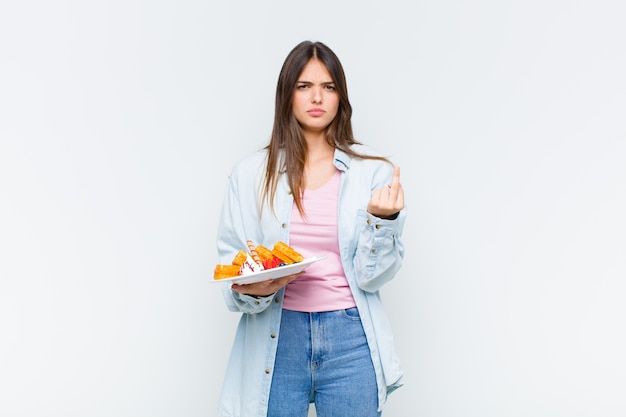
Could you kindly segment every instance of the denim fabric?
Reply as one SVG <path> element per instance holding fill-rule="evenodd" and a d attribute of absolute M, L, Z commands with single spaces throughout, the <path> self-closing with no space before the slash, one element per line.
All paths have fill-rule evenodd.
<path fill-rule="evenodd" d="M 403 262 L 404 246 L 401 237 L 406 217 L 405 209 L 395 220 L 380 219 L 367 212 L 366 207 L 374 189 L 384 187 L 391 182 L 394 167 L 383 161 L 356 159 L 336 149 L 335 154 L 335 167 L 342 172 L 338 208 L 338 235 L 342 265 L 360 315 L 376 377 L 379 410 L 383 408 L 390 393 L 402 385 L 402 370 L 395 350 L 391 326 L 384 310 L 379 289 L 396 275 Z M 230 356 L 220 398 L 219 409 L 225 417 L 262 417 L 266 415 L 278 341 L 277 335 L 281 322 L 283 289 L 269 297 L 257 298 L 233 292 L 228 282 L 221 287 L 228 309 L 241 314 Z M 274 201 L 274 213 L 266 206 L 260 212 L 258 194 L 265 167 L 266 151 L 262 150 L 239 162 L 230 173 L 217 234 L 218 263 L 230 263 L 239 250 L 246 247 L 247 240 L 270 247 L 280 240 L 289 243 L 290 219 L 294 200 L 289 190 L 285 175 L 281 175 Z M 374 153 L 371 149 L 356 144 L 353 149 L 360 153 Z"/>
<path fill-rule="evenodd" d="M 307 417 L 309 401 L 314 402 L 318 417 L 379 417 L 376 378 L 367 342 L 357 308 L 317 313 L 300 312 L 283 310 L 267 416 L 272 417 Z"/>

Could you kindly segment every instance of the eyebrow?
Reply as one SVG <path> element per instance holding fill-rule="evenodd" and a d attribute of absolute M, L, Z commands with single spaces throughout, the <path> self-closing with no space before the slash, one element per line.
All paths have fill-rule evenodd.
<path fill-rule="evenodd" d="M 321 83 L 322 85 L 326 85 L 335 84 L 335 82 L 333 81 L 326 81 Z M 304 84 L 313 84 L 313 82 L 309 81 L 297 81 L 297 83 Z"/>

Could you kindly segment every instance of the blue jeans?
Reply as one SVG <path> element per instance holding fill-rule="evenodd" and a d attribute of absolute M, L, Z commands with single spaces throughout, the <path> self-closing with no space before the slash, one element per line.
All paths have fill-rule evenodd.
<path fill-rule="evenodd" d="M 350 309 L 316 313 L 311 313 L 283 310 L 276 357 L 269 399 L 268 417 L 307 417 L 309 403 L 314 402 L 318 417 L 379 417 L 376 380 L 368 346 L 357 309 Z"/>

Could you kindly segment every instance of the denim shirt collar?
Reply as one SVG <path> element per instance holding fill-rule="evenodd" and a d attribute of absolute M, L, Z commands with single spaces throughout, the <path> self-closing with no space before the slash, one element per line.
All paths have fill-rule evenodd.
<path fill-rule="evenodd" d="M 349 170 L 350 166 L 351 163 L 353 158 L 344 152 L 338 149 L 335 149 L 334 156 L 334 164 L 336 168 L 344 172 L 348 170 Z"/>
<path fill-rule="evenodd" d="M 334 152 L 334 160 L 333 162 L 336 168 L 344 172 L 348 170 L 353 159 L 350 155 L 336 148 Z M 281 163 L 278 165 L 283 167 L 280 171 L 281 174 L 283 174 L 287 171 L 283 164 Z M 285 157 L 284 153 L 281 153 L 281 161 Z"/>

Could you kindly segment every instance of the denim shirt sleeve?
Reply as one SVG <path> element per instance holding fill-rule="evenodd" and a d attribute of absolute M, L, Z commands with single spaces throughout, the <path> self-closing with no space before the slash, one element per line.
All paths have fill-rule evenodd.
<path fill-rule="evenodd" d="M 229 264 L 240 249 L 247 247 L 246 242 L 249 238 L 256 242 L 262 242 L 262 237 L 258 226 L 259 220 L 256 197 L 256 188 L 258 184 L 258 174 L 263 162 L 262 154 L 259 153 L 237 164 L 229 176 L 218 227 L 217 240 L 218 255 L 220 263 Z M 227 307 L 231 311 L 239 311 L 245 313 L 258 313 L 264 311 L 271 303 L 273 295 L 258 298 L 238 293 L 231 289 L 231 282 L 222 284 L 222 291 Z"/>
<path fill-rule="evenodd" d="M 276 197 L 276 216 L 270 211 L 264 212 L 262 217 L 259 211 L 258 193 L 261 185 L 262 172 L 264 171 L 266 151 L 259 151 L 235 165 L 228 178 L 217 233 L 217 246 L 219 263 L 229 264 L 239 250 L 247 248 L 247 240 L 251 240 L 257 244 L 274 244 L 277 240 L 288 240 L 288 228 L 284 227 L 291 212 L 292 198 L 285 184 L 280 183 Z M 223 283 L 222 292 L 227 307 L 230 311 L 254 314 L 263 312 L 270 306 L 275 294 L 259 298 L 238 293 L 232 290 L 230 283 Z"/>
<path fill-rule="evenodd" d="M 360 289 L 369 293 L 375 293 L 385 284 L 392 280 L 401 267 L 404 256 L 404 245 L 401 237 L 406 217 L 406 208 L 401 210 L 395 219 L 382 219 L 371 214 L 366 211 L 367 204 L 374 190 L 384 187 L 391 183 L 393 175 L 393 166 L 389 163 L 375 160 L 351 159 L 343 159 L 348 161 L 342 192 L 340 199 L 343 217 L 340 226 L 341 234 L 352 242 L 344 247 L 350 247 L 349 255 L 344 258 L 344 264 L 348 279 L 352 278 Z M 367 148 L 360 148 L 361 153 L 368 152 Z"/>
<path fill-rule="evenodd" d="M 227 308 L 232 311 L 239 311 L 244 313 L 253 314 L 259 313 L 267 309 L 273 300 L 274 294 L 269 295 L 265 297 L 254 297 L 249 295 L 237 293 L 230 288 L 232 286 L 228 283 L 224 283 L 222 289 L 223 294 L 227 304 Z"/>
<path fill-rule="evenodd" d="M 403 209 L 395 220 L 380 219 L 363 209 L 359 209 L 357 213 L 357 223 L 358 235 L 357 252 L 354 261 L 358 286 L 363 290 L 369 292 L 375 292 L 392 279 L 401 267 L 404 255 L 404 246 L 400 238 L 406 215 Z"/>

